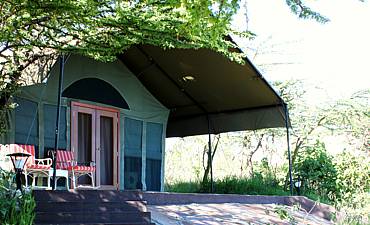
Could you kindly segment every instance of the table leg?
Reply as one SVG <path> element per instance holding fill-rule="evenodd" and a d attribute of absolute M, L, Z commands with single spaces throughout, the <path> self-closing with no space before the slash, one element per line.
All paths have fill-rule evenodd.
<path fill-rule="evenodd" d="M 67 174 L 66 181 L 66 189 L 69 190 L 69 179 Z"/>
<path fill-rule="evenodd" d="M 47 181 L 47 187 L 50 188 L 51 188 L 50 182 L 51 178 L 51 176 L 48 176 Z"/>

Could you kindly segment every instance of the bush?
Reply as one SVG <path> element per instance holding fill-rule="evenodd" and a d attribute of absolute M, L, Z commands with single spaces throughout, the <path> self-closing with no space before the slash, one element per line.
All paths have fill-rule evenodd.
<path fill-rule="evenodd" d="M 370 220 L 370 168 L 369 159 L 360 155 L 354 155 L 348 152 L 344 152 L 336 156 L 335 162 L 335 166 L 338 173 L 336 181 L 337 188 L 336 197 L 336 207 L 344 213 L 341 223 L 344 224 L 369 224 Z"/>
<path fill-rule="evenodd" d="M 294 174 L 297 178 L 299 176 L 302 182 L 302 191 L 308 193 L 328 198 L 330 201 L 334 201 L 336 196 L 336 182 L 337 172 L 335 166 L 333 162 L 333 158 L 327 152 L 323 143 L 317 141 L 314 146 L 309 146 L 303 149 L 298 156 L 296 163 L 293 166 Z"/>
<path fill-rule="evenodd" d="M 337 171 L 336 184 L 337 191 L 336 195 L 336 199 L 338 203 L 347 204 L 345 205 L 354 208 L 362 207 L 370 203 L 363 200 L 364 196 L 368 195 L 370 191 L 370 168 L 369 161 L 365 157 L 361 156 L 355 156 L 352 154 L 344 152 L 336 156 L 335 165 Z"/>
<path fill-rule="evenodd" d="M 24 194 L 19 191 L 15 191 L 14 180 L 14 174 L 3 170 L 0 167 L 0 224 L 9 225 L 15 225 L 13 224 L 22 225 L 29 225 L 33 224 L 34 216 L 35 202 L 31 193 L 27 191 Z"/>

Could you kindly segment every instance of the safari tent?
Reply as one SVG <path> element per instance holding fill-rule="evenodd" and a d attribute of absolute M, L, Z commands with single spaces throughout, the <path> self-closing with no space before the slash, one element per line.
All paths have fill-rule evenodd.
<path fill-rule="evenodd" d="M 96 161 L 96 185 L 104 189 L 117 189 L 121 190 L 138 189 L 153 191 L 163 190 L 164 178 L 165 143 L 167 137 L 180 137 L 203 134 L 215 134 L 223 132 L 258 129 L 272 127 L 284 127 L 289 125 L 285 103 L 247 58 L 244 65 L 232 62 L 220 54 L 206 49 L 191 50 L 187 49 L 173 49 L 165 50 L 151 46 L 136 46 L 123 53 L 115 62 L 107 63 L 99 62 L 89 58 L 77 55 L 69 55 L 64 62 L 57 61 L 50 71 L 50 75 L 45 83 L 24 86 L 14 99 L 18 106 L 9 115 L 9 131 L 2 139 L 2 143 L 14 143 L 36 145 L 36 157 L 45 157 L 48 151 L 54 148 L 58 93 L 61 62 L 64 67 L 64 76 L 62 80 L 59 137 L 58 148 L 74 152 L 78 161 Z"/>

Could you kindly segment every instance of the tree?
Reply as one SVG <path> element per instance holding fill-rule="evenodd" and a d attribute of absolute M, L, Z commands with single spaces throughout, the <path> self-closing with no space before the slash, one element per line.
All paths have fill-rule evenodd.
<path fill-rule="evenodd" d="M 323 143 L 317 141 L 313 146 L 309 146 L 301 149 L 294 165 L 294 171 L 296 176 L 299 176 L 302 181 L 302 186 L 304 190 L 308 192 L 312 191 L 322 196 L 327 196 L 330 200 L 334 200 L 336 192 L 336 180 L 337 172 L 334 165 L 333 161 L 333 157 L 328 154 Z"/>
<path fill-rule="evenodd" d="M 338 135 L 342 135 L 346 136 L 347 141 L 356 149 L 364 152 L 369 155 L 370 153 L 370 126 L 369 128 L 370 120 L 370 88 L 365 90 L 361 90 L 354 93 L 348 98 L 341 99 L 334 103 L 331 107 L 331 112 L 327 123 L 325 127 L 330 131 L 334 132 Z"/>
<path fill-rule="evenodd" d="M 212 179 L 210 179 L 211 172 L 211 168 L 213 163 L 214 157 L 216 153 L 220 140 L 221 136 L 219 134 L 214 136 L 214 140 L 212 142 L 211 146 L 209 146 L 209 143 L 205 144 L 203 150 L 203 156 L 202 161 L 204 172 L 202 182 L 202 188 L 204 191 L 208 190 L 207 186 Z M 210 149 L 208 148 L 212 146 L 214 148 Z M 207 157 L 204 156 L 208 155 L 207 156 Z"/>

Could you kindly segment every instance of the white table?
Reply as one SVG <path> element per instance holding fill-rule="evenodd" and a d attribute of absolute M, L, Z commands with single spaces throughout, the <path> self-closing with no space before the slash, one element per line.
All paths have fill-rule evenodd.
<path fill-rule="evenodd" d="M 32 185 L 34 187 L 41 187 L 35 185 L 35 182 L 37 178 L 41 178 L 46 177 L 47 179 L 47 188 L 50 189 L 51 187 L 51 180 L 53 176 L 53 169 L 49 169 L 46 173 L 38 173 L 34 175 L 34 177 Z M 69 183 L 68 170 L 63 170 L 57 169 L 56 172 L 56 177 L 55 188 L 56 190 L 56 185 L 59 178 L 63 177 L 66 178 L 66 189 L 69 189 Z"/>

